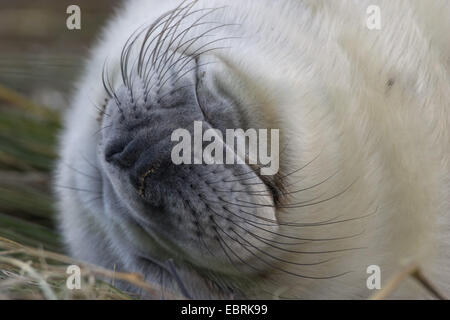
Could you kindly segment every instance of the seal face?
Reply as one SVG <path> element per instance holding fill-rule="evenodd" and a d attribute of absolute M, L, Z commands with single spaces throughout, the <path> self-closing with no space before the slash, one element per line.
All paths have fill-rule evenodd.
<path fill-rule="evenodd" d="M 115 98 L 110 100 L 104 112 L 109 115 L 103 118 L 99 152 L 101 167 L 111 186 L 107 193 L 109 201 L 123 203 L 130 215 L 165 247 L 177 255 L 182 255 L 194 265 L 229 273 L 227 257 L 221 247 L 225 245 L 249 265 L 254 257 L 241 245 L 246 242 L 251 243 L 251 234 L 259 234 L 258 225 L 264 219 L 271 222 L 266 228 L 268 238 L 272 238 L 270 232 L 276 235 L 277 229 L 274 198 L 270 189 L 264 180 L 248 165 L 207 164 L 175 165 L 170 156 L 175 143 L 171 141 L 171 134 L 178 128 L 184 128 L 192 132 L 194 121 L 201 121 L 212 126 L 216 119 L 214 109 L 226 103 L 226 98 L 217 97 L 222 101 L 210 101 L 207 119 L 197 99 L 204 89 L 196 90 L 195 77 L 186 77 L 180 84 L 182 89 L 159 88 L 149 95 L 147 99 L 137 94 L 138 90 L 133 90 L 123 87 L 114 94 Z M 228 118 L 218 117 L 218 125 L 234 123 L 233 117 Z M 264 242 L 252 244 L 256 250 L 267 250 Z M 176 94 L 167 94 L 167 90 L 177 90 Z M 209 92 L 209 96 L 216 96 Z"/>

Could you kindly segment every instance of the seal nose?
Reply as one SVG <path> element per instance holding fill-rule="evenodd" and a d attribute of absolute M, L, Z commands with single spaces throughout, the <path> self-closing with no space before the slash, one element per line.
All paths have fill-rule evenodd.
<path fill-rule="evenodd" d="M 106 161 L 115 168 L 119 170 L 121 175 L 128 178 L 131 185 L 137 194 L 144 199 L 147 204 L 155 206 L 160 206 L 164 194 L 163 190 L 167 179 L 173 178 L 175 169 L 171 159 L 171 145 L 170 136 L 157 139 L 149 134 L 150 130 L 145 130 L 130 140 L 117 140 L 112 142 L 106 147 L 104 155 Z"/>
<path fill-rule="evenodd" d="M 172 164 L 170 154 L 172 143 L 169 136 L 157 139 L 152 139 L 147 129 L 131 139 L 121 139 L 113 141 L 106 147 L 104 155 L 106 162 L 124 171 L 129 176 L 132 183 L 137 189 L 142 182 L 142 176 L 148 173 L 152 168 L 155 170 L 161 166 L 166 168 Z"/>
<path fill-rule="evenodd" d="M 119 139 L 112 142 L 108 145 L 105 151 L 105 160 L 109 163 L 122 169 L 131 168 L 136 161 L 138 159 L 136 158 L 137 154 L 136 146 L 133 146 L 133 141 L 127 141 L 123 139 Z"/>

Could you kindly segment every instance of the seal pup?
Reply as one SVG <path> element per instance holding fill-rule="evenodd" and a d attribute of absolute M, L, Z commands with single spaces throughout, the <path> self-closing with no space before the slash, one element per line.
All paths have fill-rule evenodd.
<path fill-rule="evenodd" d="M 193 298 L 368 298 L 373 292 L 367 287 L 368 267 L 375 265 L 381 269 L 382 284 L 406 264 L 414 260 L 443 293 L 450 293 L 449 261 L 450 93 L 450 44 L 447 34 L 450 26 L 448 1 L 338 1 L 277 1 L 263 0 L 163 1 L 126 0 L 106 26 L 99 41 L 91 53 L 66 116 L 65 127 L 60 142 L 60 160 L 55 181 L 63 237 L 71 254 L 76 258 L 121 271 L 142 273 L 148 281 Z M 171 133 L 180 127 L 191 131 L 195 120 L 222 132 L 228 128 L 280 129 L 279 171 L 273 176 L 260 176 L 257 167 L 246 165 L 175 165 L 171 160 Z M 392 296 L 411 298 L 427 296 L 413 281 L 406 281 Z M 367 8 L 372 5 L 380 7 L 381 30 L 367 29 Z M 118 287 L 140 294 L 139 290 L 120 282 Z"/>

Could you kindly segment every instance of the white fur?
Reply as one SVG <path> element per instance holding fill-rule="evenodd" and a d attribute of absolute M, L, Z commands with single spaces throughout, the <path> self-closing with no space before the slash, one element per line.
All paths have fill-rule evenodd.
<path fill-rule="evenodd" d="M 450 3 L 445 0 L 424 1 L 388 0 L 302 0 L 283 1 L 263 0 L 201 0 L 197 7 L 228 7 L 217 11 L 210 19 L 226 23 L 240 23 L 238 27 L 216 31 L 217 36 L 241 36 L 242 40 L 228 40 L 229 48 L 213 54 L 232 71 L 224 72 L 212 65 L 210 70 L 237 99 L 247 106 L 245 112 L 253 116 L 255 127 L 280 128 L 282 145 L 288 145 L 280 162 L 281 171 L 289 172 L 315 159 L 289 181 L 296 183 L 292 190 L 306 188 L 334 175 L 331 179 L 317 187 L 292 196 L 291 202 L 300 202 L 323 195 L 320 199 L 332 196 L 351 186 L 345 193 L 329 201 L 287 213 L 282 209 L 277 212 L 279 221 L 316 222 L 332 219 L 341 220 L 363 217 L 357 220 L 317 227 L 295 229 L 299 237 L 329 238 L 364 233 L 357 237 L 336 242 L 318 242 L 300 246 L 296 250 L 314 251 L 361 247 L 365 249 L 330 254 L 336 260 L 323 266 L 300 268 L 307 274 L 328 275 L 354 271 L 342 277 L 326 280 L 301 279 L 275 271 L 264 287 L 275 296 L 293 296 L 301 298 L 365 298 L 374 293 L 366 288 L 366 267 L 375 263 L 381 267 L 383 285 L 397 271 L 411 261 L 418 262 L 440 290 L 450 296 L 450 204 L 450 37 Z M 123 45 L 133 31 L 178 5 L 179 1 L 135 0 L 126 3 L 106 26 L 101 40 L 91 55 L 66 120 L 66 129 L 61 140 L 61 161 L 57 184 L 92 190 L 96 183 L 66 168 L 64 162 L 86 173 L 95 173 L 95 169 L 80 157 L 86 157 L 94 166 L 97 160 L 95 132 L 100 129 L 96 121 L 97 111 L 92 104 L 102 105 L 105 95 L 101 82 L 102 67 L 106 57 L 113 74 Z M 64 230 L 68 242 L 85 240 L 93 232 L 87 219 L 103 208 L 85 202 L 86 193 L 60 188 L 60 205 Z M 380 5 L 382 29 L 370 31 L 366 27 L 366 8 L 370 5 Z M 429 296 L 413 282 L 405 282 L 392 297 L 413 298 Z M 314 255 L 286 253 L 285 258 L 299 262 L 318 261 Z M 90 260 L 89 253 L 71 251 L 75 256 Z"/>

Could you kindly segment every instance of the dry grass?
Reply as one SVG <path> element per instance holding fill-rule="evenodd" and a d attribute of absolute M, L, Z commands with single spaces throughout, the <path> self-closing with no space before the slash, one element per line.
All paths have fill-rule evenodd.
<path fill-rule="evenodd" d="M 76 261 L 64 255 L 25 246 L 0 236 L 0 298 L 9 299 L 133 299 L 130 295 L 118 290 L 111 285 L 99 279 L 109 279 L 113 285 L 115 280 L 122 280 L 135 285 L 154 297 L 160 297 L 162 293 L 160 288 L 144 281 L 141 275 L 130 273 L 121 273 Z M 66 283 L 68 276 L 66 270 L 69 265 L 78 265 L 81 269 L 81 289 L 73 290 L 68 289 Z M 182 297 L 164 291 L 164 297 L 170 299 L 182 299 Z"/>
<path fill-rule="evenodd" d="M 67 265 L 74 264 L 78 264 L 64 256 L 56 255 L 45 251 L 24 246 L 4 238 L 0 238 L 0 298 L 5 299 L 130 299 L 129 296 L 117 290 L 113 287 L 96 279 L 97 273 L 85 266 L 82 270 L 82 284 L 80 290 L 71 290 L 67 289 L 66 282 L 67 276 L 66 271 Z"/>

